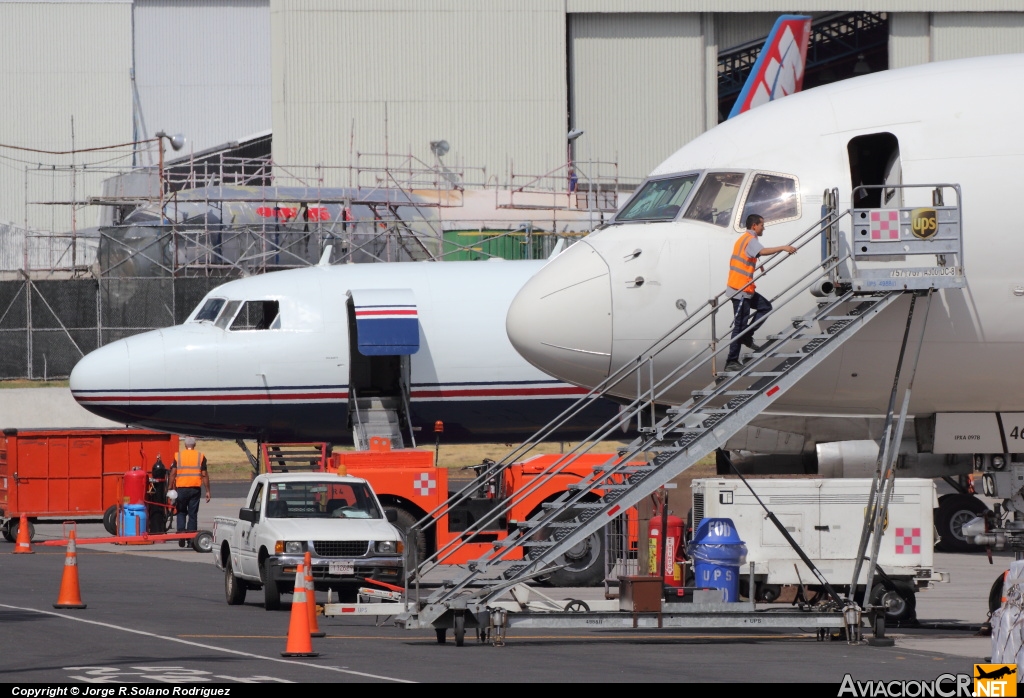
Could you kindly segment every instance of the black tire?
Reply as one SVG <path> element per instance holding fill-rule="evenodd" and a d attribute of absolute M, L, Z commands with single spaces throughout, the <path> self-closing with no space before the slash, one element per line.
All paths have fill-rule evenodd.
<path fill-rule="evenodd" d="M 895 623 L 910 621 L 916 619 L 916 597 L 914 588 L 910 583 L 896 579 L 893 583 L 897 591 L 887 590 L 883 584 L 877 582 L 872 588 L 871 605 L 881 605 L 886 607 L 885 616 L 886 622 Z"/>
<path fill-rule="evenodd" d="M 116 536 L 118 532 L 117 528 L 118 508 L 116 504 L 111 506 L 104 512 L 103 519 L 103 525 L 106 531 L 111 535 Z"/>
<path fill-rule="evenodd" d="M 585 601 L 572 599 L 564 607 L 565 612 L 573 613 L 590 612 L 590 607 Z"/>
<path fill-rule="evenodd" d="M 2 534 L 3 538 L 9 542 L 13 543 L 17 540 L 11 533 L 11 529 L 10 527 L 13 520 L 9 519 L 0 526 L 0 534 Z"/>
<path fill-rule="evenodd" d="M 984 549 L 967 542 L 962 533 L 961 528 L 963 524 L 988 511 L 985 504 L 972 495 L 957 493 L 945 495 L 939 498 L 939 504 L 934 515 L 935 525 L 939 536 L 939 540 L 934 549 L 943 552 L 975 552 Z"/>
<path fill-rule="evenodd" d="M 397 518 L 394 525 L 402 533 L 406 549 L 405 567 L 407 571 L 414 568 L 412 556 L 415 551 L 415 565 L 423 562 L 428 555 L 428 548 L 426 531 L 418 531 L 414 542 L 410 540 L 409 532 L 418 519 L 415 515 L 404 509 L 393 506 L 384 506 L 385 510 L 395 510 Z"/>
<path fill-rule="evenodd" d="M 589 587 L 603 583 L 605 571 L 605 537 L 603 528 L 575 546 L 557 560 L 556 564 L 565 566 L 537 580 L 547 585 L 558 587 Z M 536 535 L 536 540 L 544 540 L 553 534 L 554 529 L 540 529 Z M 544 552 L 539 548 L 530 547 L 529 558 L 536 558 Z"/>
<path fill-rule="evenodd" d="M 465 616 L 462 614 L 455 614 L 454 621 L 453 633 L 455 641 L 455 645 L 458 647 L 464 646 L 465 636 L 466 632 L 465 627 Z"/>
<path fill-rule="evenodd" d="M 435 628 L 436 640 L 437 644 L 446 644 L 446 637 L 447 629 L 443 628 Z"/>
<path fill-rule="evenodd" d="M 1002 606 L 1002 598 L 1005 572 L 999 574 L 993 583 L 988 596 L 988 605 L 990 614 L 993 613 Z"/>
<path fill-rule="evenodd" d="M 12 542 L 16 542 L 20 525 L 20 519 L 11 519 L 10 521 L 9 530 Z M 32 541 L 35 539 L 35 528 L 32 521 L 28 521 L 28 526 L 29 540 Z"/>
<path fill-rule="evenodd" d="M 265 561 L 262 570 L 264 598 L 264 606 L 266 611 L 275 611 L 281 609 L 281 593 L 277 582 L 271 577 L 269 569 L 269 562 Z"/>
<path fill-rule="evenodd" d="M 210 553 L 213 549 L 213 535 L 211 531 L 205 530 L 201 530 L 194 537 L 191 544 L 194 551 L 201 553 Z"/>
<path fill-rule="evenodd" d="M 230 557 L 229 555 L 225 568 L 225 596 L 228 605 L 240 605 L 244 603 L 247 589 L 245 583 L 233 574 Z"/>

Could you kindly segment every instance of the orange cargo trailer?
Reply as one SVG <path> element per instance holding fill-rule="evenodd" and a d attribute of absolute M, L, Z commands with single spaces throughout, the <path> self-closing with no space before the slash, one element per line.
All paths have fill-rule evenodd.
<path fill-rule="evenodd" d="M 41 519 L 70 520 L 100 519 L 116 510 L 123 474 L 133 468 L 138 467 L 148 472 L 159 455 L 168 468 L 178 453 L 178 435 L 134 429 L 6 429 L 0 445 L 0 532 L 9 541 L 15 540 L 19 518 L 24 513 L 31 523 Z"/>

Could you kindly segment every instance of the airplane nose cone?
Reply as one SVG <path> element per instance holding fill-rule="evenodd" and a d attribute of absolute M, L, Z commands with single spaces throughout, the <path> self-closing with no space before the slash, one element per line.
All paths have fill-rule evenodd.
<path fill-rule="evenodd" d="M 611 356 L 612 336 L 611 292 L 608 266 L 599 254 L 584 240 L 573 245 L 551 261 L 526 283 L 513 300 L 506 319 L 506 330 L 511 343 L 526 360 L 544 372 L 568 382 L 586 385 L 595 385 L 608 376 Z"/>
<path fill-rule="evenodd" d="M 128 343 L 124 340 L 119 340 L 91 352 L 77 362 L 68 379 L 70 388 L 77 400 L 80 394 L 92 393 L 102 391 L 129 391 L 129 356 Z"/>

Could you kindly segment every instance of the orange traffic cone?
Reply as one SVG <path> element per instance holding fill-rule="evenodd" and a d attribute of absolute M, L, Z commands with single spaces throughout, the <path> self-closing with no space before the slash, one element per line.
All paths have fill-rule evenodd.
<path fill-rule="evenodd" d="M 86 605 L 82 603 L 79 585 L 75 531 L 72 529 L 69 533 L 67 549 L 62 580 L 57 602 L 53 604 L 53 608 L 64 609 L 85 609 Z"/>
<path fill-rule="evenodd" d="M 304 558 L 305 576 L 305 581 L 307 596 L 308 616 L 310 632 L 311 637 L 325 637 L 327 634 L 319 629 L 316 610 L 315 589 L 311 566 L 311 554 L 307 551 Z"/>
<path fill-rule="evenodd" d="M 296 574 L 290 617 L 290 621 L 286 649 L 280 656 L 287 657 L 314 657 L 320 654 L 312 651 L 308 612 L 307 596 L 305 588 L 304 565 L 299 565 Z"/>
<path fill-rule="evenodd" d="M 28 520 L 27 515 L 23 514 L 20 516 L 14 553 L 19 554 L 29 554 L 34 553 L 31 547 L 31 543 L 30 526 Z"/>

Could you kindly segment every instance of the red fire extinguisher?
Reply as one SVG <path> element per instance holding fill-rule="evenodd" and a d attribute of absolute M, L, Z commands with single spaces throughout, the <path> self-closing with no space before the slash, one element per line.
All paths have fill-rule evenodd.
<path fill-rule="evenodd" d="M 665 517 L 656 514 L 651 520 L 649 532 L 649 551 L 650 569 L 658 570 L 658 574 L 663 577 L 663 581 L 666 586 L 683 587 L 682 561 L 682 553 L 683 529 L 685 522 L 679 517 L 669 515 Z M 664 523 L 667 533 L 664 549 L 664 564 L 662 560 L 662 551 L 661 532 Z"/>

